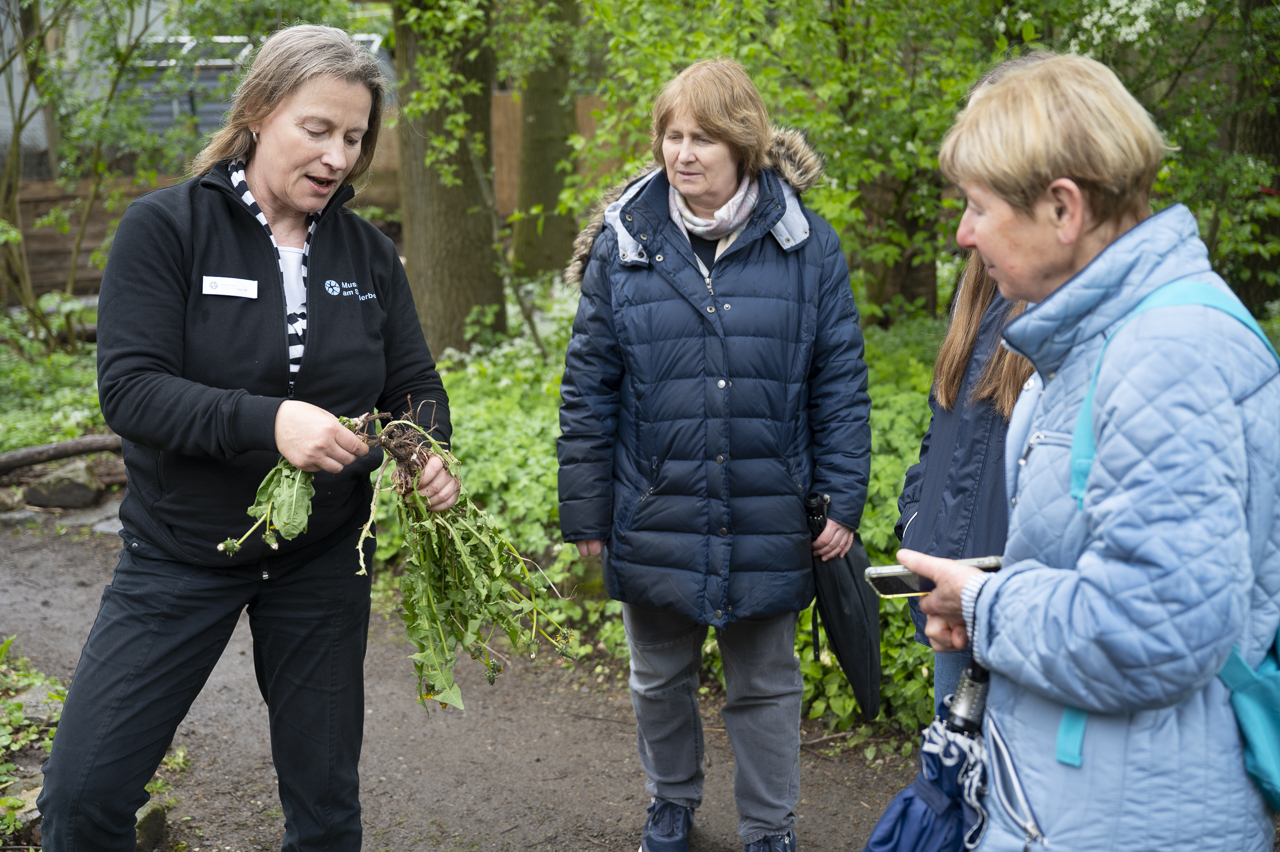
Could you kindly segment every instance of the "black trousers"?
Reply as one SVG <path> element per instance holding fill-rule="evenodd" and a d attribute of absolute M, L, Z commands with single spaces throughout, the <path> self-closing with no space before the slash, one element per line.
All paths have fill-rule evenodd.
<path fill-rule="evenodd" d="M 343 530 L 299 552 L 268 558 L 252 568 L 216 570 L 173 561 L 156 548 L 123 532 L 126 543 L 79 662 L 44 772 L 45 784 L 37 804 L 43 815 L 43 845 L 46 852 L 124 852 L 135 848 L 135 812 L 149 799 L 144 787 L 161 761 L 177 729 L 226 646 L 243 609 L 249 609 L 257 682 L 269 709 L 271 744 L 286 825 L 283 850 L 294 852 L 359 850 L 361 841 L 358 771 L 364 715 L 363 666 L 369 619 L 370 577 L 358 575 L 357 530 Z M 372 560 L 372 541 L 366 541 L 366 561 Z"/>

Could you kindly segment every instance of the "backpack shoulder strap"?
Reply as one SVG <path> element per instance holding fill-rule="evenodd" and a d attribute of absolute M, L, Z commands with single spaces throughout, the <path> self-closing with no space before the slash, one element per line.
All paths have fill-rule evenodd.
<path fill-rule="evenodd" d="M 1280 357 L 1257 322 L 1236 297 L 1204 283 L 1186 280 L 1164 285 L 1147 296 L 1129 313 L 1111 335 L 1106 338 L 1100 351 L 1073 432 L 1071 460 L 1071 496 L 1076 499 L 1078 508 L 1082 511 L 1085 488 L 1096 450 L 1093 422 L 1093 404 L 1100 369 L 1108 345 L 1125 325 L 1138 315 L 1153 308 L 1189 305 L 1201 305 L 1222 311 L 1248 327 L 1280 363 Z"/>

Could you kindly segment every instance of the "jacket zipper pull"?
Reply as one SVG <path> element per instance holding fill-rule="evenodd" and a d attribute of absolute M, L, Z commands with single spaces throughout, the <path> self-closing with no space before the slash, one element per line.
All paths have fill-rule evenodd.
<path fill-rule="evenodd" d="M 1026 449 L 1018 462 L 1020 466 L 1025 465 L 1027 459 L 1035 447 L 1044 437 L 1042 432 L 1036 432 L 1030 438 Z"/>

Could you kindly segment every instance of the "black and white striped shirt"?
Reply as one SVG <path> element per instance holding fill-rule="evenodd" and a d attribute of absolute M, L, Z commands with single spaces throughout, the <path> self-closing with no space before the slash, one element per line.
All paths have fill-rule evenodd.
<path fill-rule="evenodd" d="M 228 169 L 233 187 L 265 230 L 276 252 L 283 283 L 286 303 L 286 319 L 291 391 L 302 360 L 305 348 L 307 324 L 306 298 L 308 265 L 312 238 L 319 218 L 314 213 L 308 216 L 307 235 L 302 249 L 281 248 L 277 243 L 265 215 L 257 203 L 247 185 L 244 162 L 237 160 L 229 162 Z"/>

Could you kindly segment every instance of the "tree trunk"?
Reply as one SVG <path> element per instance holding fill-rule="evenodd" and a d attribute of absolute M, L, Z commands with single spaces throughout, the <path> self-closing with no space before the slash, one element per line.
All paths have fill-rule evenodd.
<path fill-rule="evenodd" d="M 530 275 L 541 271 L 562 269 L 570 259 L 577 226 L 571 216 L 556 214 L 560 193 L 564 186 L 565 174 L 556 166 L 573 155 L 568 139 L 576 130 L 575 103 L 569 88 L 571 65 L 569 33 L 564 33 L 551 47 L 552 64 L 529 74 L 521 99 L 522 121 L 517 210 L 525 215 L 514 224 L 514 253 L 521 272 Z M 552 15 L 552 20 L 576 27 L 579 17 L 577 0 L 558 0 L 558 8 Z M 541 208 L 541 214 L 531 212 L 536 206 Z"/>
<path fill-rule="evenodd" d="M 937 282 L 936 263 L 932 260 L 917 263 L 918 253 L 910 246 L 919 233 L 932 231 L 932 223 L 923 222 L 909 215 L 909 204 L 913 187 L 904 185 L 895 179 L 882 179 L 863 187 L 863 195 L 868 203 L 864 208 L 870 225 L 881 224 L 885 221 L 894 221 L 907 237 L 907 246 L 896 263 L 868 261 L 863 263 L 867 300 L 872 304 L 884 307 L 890 305 L 898 295 L 910 306 L 919 298 L 924 298 L 923 309 L 931 315 L 937 311 Z M 923 189 L 930 177 L 919 174 L 916 180 L 916 187 Z M 887 320 L 892 321 L 893 313 L 889 310 Z M 875 222 L 875 218 L 881 218 L 883 222 Z"/>
<path fill-rule="evenodd" d="M 446 187 L 437 168 L 427 168 L 426 159 L 431 140 L 446 136 L 447 110 L 439 109 L 408 119 L 402 115 L 397 123 L 400 158 L 399 183 L 406 270 L 425 337 L 436 358 L 447 348 L 466 350 L 465 325 L 474 307 L 491 305 L 494 314 L 489 324 L 496 332 L 506 330 L 503 287 L 497 266 L 492 219 L 491 95 L 496 66 L 493 52 L 486 44 L 466 44 L 453 55 L 453 66 L 468 79 L 481 82 L 479 94 L 464 98 L 467 135 L 481 140 L 483 151 L 464 143 L 443 165 L 452 166 L 458 182 Z M 395 58 L 400 104 L 409 104 L 413 92 L 423 84 L 415 71 L 423 37 L 403 18 L 406 7 L 431 8 L 433 0 L 412 0 L 394 4 Z"/>

